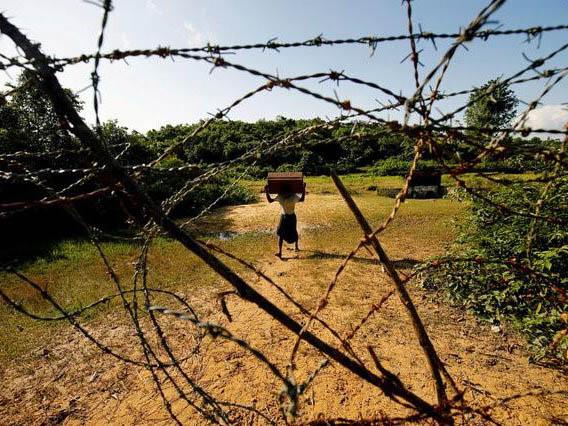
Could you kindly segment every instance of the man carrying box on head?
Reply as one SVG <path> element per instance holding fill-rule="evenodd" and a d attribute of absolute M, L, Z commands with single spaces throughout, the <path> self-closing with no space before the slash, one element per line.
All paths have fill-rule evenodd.
<path fill-rule="evenodd" d="M 301 182 L 281 180 L 275 184 L 273 180 L 269 174 L 269 184 L 265 186 L 265 193 L 269 203 L 276 201 L 281 205 L 281 215 L 277 230 L 278 240 L 278 253 L 275 255 L 281 258 L 283 241 L 285 241 L 290 244 L 295 242 L 295 250 L 299 251 L 298 240 L 299 238 L 297 230 L 297 218 L 295 212 L 295 206 L 297 202 L 303 202 L 305 199 L 305 192 L 306 184 Z M 270 195 L 272 188 L 277 188 L 277 195 L 274 199 Z M 294 191 L 298 189 L 298 183 L 301 189 L 301 195 Z"/>

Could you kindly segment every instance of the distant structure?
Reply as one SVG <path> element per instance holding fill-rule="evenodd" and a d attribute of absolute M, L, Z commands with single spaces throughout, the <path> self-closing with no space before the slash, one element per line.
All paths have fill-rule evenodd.
<path fill-rule="evenodd" d="M 423 199 L 428 198 L 439 198 L 442 196 L 441 175 L 440 171 L 415 171 L 415 172 L 409 186 L 408 197 L 411 198 L 419 198 Z"/>

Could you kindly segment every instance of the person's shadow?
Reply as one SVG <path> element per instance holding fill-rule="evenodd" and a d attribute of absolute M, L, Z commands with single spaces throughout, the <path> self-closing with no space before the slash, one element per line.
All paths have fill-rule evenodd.
<path fill-rule="evenodd" d="M 280 260 L 285 261 L 297 259 L 304 259 L 307 258 L 299 255 L 303 251 L 301 250 L 297 250 L 297 251 L 291 248 L 284 248 L 281 256 L 276 255 Z M 288 256 L 284 256 L 284 251 L 292 251 L 293 255 Z"/>
<path fill-rule="evenodd" d="M 344 259 L 346 256 L 346 254 L 334 253 L 327 252 L 319 250 L 304 250 L 305 255 L 302 256 L 302 259 Z M 392 260 L 393 265 L 395 268 L 408 269 L 420 263 L 418 260 L 409 258 L 404 258 L 402 259 Z M 368 264 L 379 264 L 378 259 L 355 256 L 351 260 L 357 263 Z"/>

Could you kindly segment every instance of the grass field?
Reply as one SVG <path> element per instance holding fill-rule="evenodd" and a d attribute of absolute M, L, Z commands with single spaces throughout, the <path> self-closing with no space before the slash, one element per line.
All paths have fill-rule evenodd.
<path fill-rule="evenodd" d="M 87 241 L 68 240 L 58 243 L 49 254 L 44 257 L 23 265 L 21 271 L 42 285 L 65 307 L 72 311 L 114 292 L 114 288 L 93 245 Z M 274 207 L 274 215 L 269 217 L 249 217 L 236 224 L 233 218 L 217 213 L 201 221 L 198 234 L 204 233 L 227 249 L 242 254 L 248 259 L 259 259 L 264 253 L 273 251 L 274 239 L 272 233 L 278 210 Z M 216 285 L 216 276 L 207 268 L 177 243 L 166 238 L 157 238 L 154 244 L 151 256 L 151 262 L 160 278 L 160 285 L 170 290 L 179 290 L 187 286 L 186 271 L 191 271 L 191 285 L 206 288 Z M 28 352 L 46 340 L 62 326 L 65 322 L 38 322 L 19 314 L 5 304 L 0 302 L 0 321 L 4 326 L 0 336 L 0 359 L 10 359 Z M 334 233 L 333 240 L 338 250 L 349 250 L 358 233 L 349 217 L 349 213 L 341 209 L 331 209 L 325 205 L 311 207 L 306 213 L 300 206 L 301 221 L 309 224 L 308 233 L 325 247 L 330 234 L 317 231 L 328 228 L 331 224 L 338 230 Z M 402 177 L 376 177 L 361 175 L 348 175 L 341 178 L 351 192 L 358 195 L 361 206 L 370 219 L 378 223 L 389 213 L 392 203 L 391 199 L 376 196 L 373 191 L 367 190 L 371 186 L 394 188 L 402 186 Z M 444 224 L 442 229 L 432 229 L 438 217 L 446 217 L 449 222 L 461 208 L 456 204 L 441 200 L 419 201 L 410 200 L 403 210 L 402 216 L 410 215 L 414 221 L 430 228 L 432 238 L 436 238 L 438 232 L 451 233 L 451 228 Z M 12 275 L 4 273 L 0 277 L 4 291 L 34 313 L 47 316 L 58 315 L 41 297 L 37 292 Z M 133 267 L 139 249 L 137 245 L 121 242 L 104 242 L 102 247 L 124 282 L 126 289 L 130 285 Z M 329 176 L 307 177 L 308 194 L 335 194 L 335 188 Z M 96 318 L 118 305 L 117 301 L 104 304 L 89 313 L 86 319 Z M 264 181 L 248 181 L 244 184 L 259 194 L 264 185 Z M 229 240 L 217 238 L 219 233 L 237 229 L 239 233 Z M 259 231 L 257 227 L 258 221 L 270 224 Z M 238 264 L 232 266 L 241 270 Z"/>
<path fill-rule="evenodd" d="M 74 310 L 114 292 L 95 247 L 87 241 L 67 240 L 59 242 L 46 256 L 23 265 L 22 271 L 46 287 L 63 306 L 70 310 Z M 200 222 L 194 233 L 198 235 L 206 235 L 230 250 L 246 254 L 247 259 L 255 259 L 271 249 L 275 239 L 271 235 L 275 224 L 268 225 L 260 232 L 255 227 L 258 220 L 266 222 L 266 218 L 255 218 L 253 224 L 234 223 L 234 219 L 217 213 Z M 153 261 L 161 278 L 160 284 L 171 290 L 183 288 L 186 284 L 183 271 L 192 271 L 192 275 L 200 277 L 198 281 L 192 280 L 192 284 L 206 288 L 215 285 L 216 276 L 175 242 L 165 238 L 157 238 L 154 244 Z M 16 313 L 4 303 L 0 303 L 0 322 L 6 326 L 0 334 L 0 359 L 10 359 L 30 351 L 62 326 L 63 322 L 38 322 Z M 392 199 L 376 196 L 372 188 L 396 189 L 403 186 L 403 178 L 397 176 L 379 177 L 363 174 L 349 174 L 341 177 L 350 192 L 358 196 L 364 210 L 375 223 L 379 223 L 389 212 L 392 205 Z M 408 200 L 401 216 L 411 215 L 415 221 L 431 231 L 432 244 L 436 244 L 437 232 L 435 218 L 444 217 L 451 221 L 463 207 L 441 200 Z M 336 211 L 322 206 L 305 215 L 303 220 L 313 226 L 328 226 L 333 222 L 342 230 L 333 236 L 335 242 L 346 240 L 337 248 L 350 249 L 348 241 L 354 241 L 353 232 L 357 233 L 347 211 Z M 34 312 L 48 316 L 56 314 L 33 289 L 23 284 L 13 276 L 5 273 L 0 275 L 3 287 L 6 292 Z M 135 245 L 121 242 L 104 242 L 102 247 L 128 288 L 132 272 L 132 265 L 140 248 Z M 306 177 L 308 194 L 328 195 L 337 193 L 334 184 L 328 176 Z M 244 185 L 259 195 L 259 201 L 265 202 L 262 193 L 265 181 L 244 181 Z M 464 175 L 467 182 L 478 187 L 491 186 L 490 182 L 474 175 Z M 94 318 L 106 312 L 119 302 L 102 305 L 88 314 L 87 319 Z M 246 229 L 228 242 L 225 238 L 218 239 L 219 233 L 236 228 Z M 510 175 L 500 174 L 499 178 L 526 179 L 533 175 Z M 324 240 L 330 236 L 309 229 L 314 238 Z M 453 185 L 450 176 L 443 176 L 443 185 Z M 451 233 L 453 229 L 444 223 L 443 228 L 444 233 Z"/>

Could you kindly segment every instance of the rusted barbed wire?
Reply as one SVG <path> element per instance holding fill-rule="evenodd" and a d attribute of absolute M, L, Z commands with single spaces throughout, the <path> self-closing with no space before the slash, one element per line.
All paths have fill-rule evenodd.
<path fill-rule="evenodd" d="M 223 46 L 209 44 L 203 47 L 183 48 L 158 47 L 154 49 L 140 49 L 125 51 L 118 50 L 100 55 L 100 59 L 115 60 L 120 60 L 130 57 L 147 56 L 169 57 L 187 53 L 205 53 L 213 55 L 218 55 L 224 52 L 232 52 L 242 50 L 273 50 L 302 47 L 314 47 L 356 44 L 368 46 L 375 50 L 377 44 L 396 41 L 405 41 L 413 39 L 417 41 L 426 41 L 463 38 L 465 36 L 485 41 L 495 36 L 526 35 L 528 41 L 543 33 L 568 30 L 568 25 L 558 25 L 554 26 L 539 26 L 535 27 L 503 30 L 495 29 L 480 30 L 476 31 L 451 33 L 435 33 L 423 31 L 416 33 L 391 36 L 366 36 L 358 38 L 332 39 L 325 39 L 322 35 L 314 38 L 299 42 L 280 42 L 273 40 L 263 43 Z M 89 55 L 83 55 L 71 58 L 51 58 L 51 62 L 57 67 L 83 62 L 91 61 L 96 58 L 97 53 Z"/>

